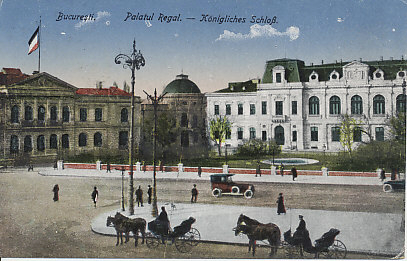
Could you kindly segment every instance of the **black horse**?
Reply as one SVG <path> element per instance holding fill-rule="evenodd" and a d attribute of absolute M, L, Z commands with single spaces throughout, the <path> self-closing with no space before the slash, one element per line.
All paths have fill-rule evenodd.
<path fill-rule="evenodd" d="M 123 243 L 122 234 L 125 233 L 126 238 L 125 242 L 126 244 L 129 240 L 129 233 L 132 232 L 135 240 L 135 246 L 139 245 L 138 244 L 138 237 L 139 231 L 142 235 L 142 244 L 144 244 L 145 238 L 146 221 L 144 219 L 140 218 L 131 219 L 117 212 L 114 218 L 109 216 L 107 219 L 107 226 L 110 226 L 112 223 L 116 229 L 117 239 L 116 247 L 119 243 L 119 235 L 121 239 L 121 244 Z"/>

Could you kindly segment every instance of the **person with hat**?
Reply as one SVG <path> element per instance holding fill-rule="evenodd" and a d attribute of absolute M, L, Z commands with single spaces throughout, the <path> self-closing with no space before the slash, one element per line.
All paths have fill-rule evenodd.
<path fill-rule="evenodd" d="M 304 220 L 302 215 L 299 215 L 299 219 L 300 221 L 298 226 L 296 230 L 299 231 L 299 230 L 302 231 L 306 230 L 306 222 Z"/>
<path fill-rule="evenodd" d="M 196 203 L 197 199 L 198 191 L 196 187 L 196 184 L 193 184 L 193 187 L 191 191 L 192 196 L 191 199 L 191 203 Z"/>
<path fill-rule="evenodd" d="M 286 210 L 284 204 L 284 202 L 283 193 L 279 193 L 279 196 L 277 202 L 276 202 L 278 205 L 277 212 L 279 216 L 282 213 L 286 214 Z"/>

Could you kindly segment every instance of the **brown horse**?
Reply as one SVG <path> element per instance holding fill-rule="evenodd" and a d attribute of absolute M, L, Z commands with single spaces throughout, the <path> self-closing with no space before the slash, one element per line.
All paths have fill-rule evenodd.
<path fill-rule="evenodd" d="M 125 238 L 126 238 L 125 242 L 126 244 L 129 240 L 129 233 L 132 232 L 135 240 L 135 246 L 139 245 L 138 244 L 138 233 L 140 232 L 142 235 L 142 244 L 144 244 L 145 238 L 146 221 L 144 219 L 140 218 L 131 219 L 117 212 L 115 216 L 116 217 L 108 217 L 107 220 L 107 226 L 109 226 L 113 224 L 116 230 L 117 236 L 117 241 L 116 246 L 118 245 L 119 241 L 119 235 L 121 239 L 121 244 L 123 243 L 122 234 L 125 233 Z"/>
<path fill-rule="evenodd" d="M 241 233 L 246 234 L 249 239 L 249 253 L 252 247 L 252 255 L 255 255 L 256 244 L 256 240 L 265 240 L 267 239 L 271 247 L 270 254 L 268 255 L 273 256 L 277 251 L 277 249 L 280 244 L 281 233 L 279 227 L 273 223 L 263 224 L 253 219 L 248 218 L 247 216 L 241 215 L 239 218 L 242 222 L 239 223 L 236 228 L 234 228 L 235 232 L 235 236 Z M 247 218 L 246 223 L 242 220 L 244 217 Z"/>

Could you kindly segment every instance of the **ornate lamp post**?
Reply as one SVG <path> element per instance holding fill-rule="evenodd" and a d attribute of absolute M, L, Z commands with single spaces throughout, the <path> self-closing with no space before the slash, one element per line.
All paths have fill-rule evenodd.
<path fill-rule="evenodd" d="M 123 69 L 130 69 L 132 73 L 131 80 L 131 108 L 130 131 L 130 147 L 129 156 L 130 166 L 129 199 L 129 214 L 132 215 L 134 214 L 134 188 L 133 181 L 134 147 L 134 121 L 135 111 L 134 113 L 135 107 L 134 95 L 135 79 L 135 69 L 139 70 L 143 66 L 145 65 L 145 60 L 143 56 L 140 52 L 136 50 L 136 43 L 134 39 L 133 44 L 133 50 L 131 56 L 124 54 L 120 54 L 115 57 L 115 64 L 123 64 Z"/>

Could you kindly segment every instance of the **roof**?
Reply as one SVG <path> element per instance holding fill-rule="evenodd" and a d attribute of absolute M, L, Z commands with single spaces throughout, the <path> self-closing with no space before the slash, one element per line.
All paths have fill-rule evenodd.
<path fill-rule="evenodd" d="M 131 94 L 125 91 L 120 89 L 117 87 L 111 87 L 109 88 L 99 88 L 101 89 L 95 88 L 79 88 L 76 90 L 76 94 L 81 95 L 86 95 L 105 96 L 131 96 Z"/>
<path fill-rule="evenodd" d="M 167 85 L 163 91 L 163 95 L 165 93 L 201 93 L 200 89 L 198 87 L 195 83 L 188 79 L 188 75 L 181 74 L 176 76 L 176 79 L 171 82 Z"/>
<path fill-rule="evenodd" d="M 3 68 L 1 72 L 0 73 L 0 85 L 9 85 L 23 80 L 31 76 L 24 74 L 22 73 L 20 69 L 16 68 Z"/>
<path fill-rule="evenodd" d="M 241 92 L 256 92 L 257 90 L 257 84 L 261 81 L 258 79 L 254 79 L 243 82 L 234 82 L 228 83 L 228 88 L 222 89 L 215 92 L 216 93 L 222 93 Z"/>

